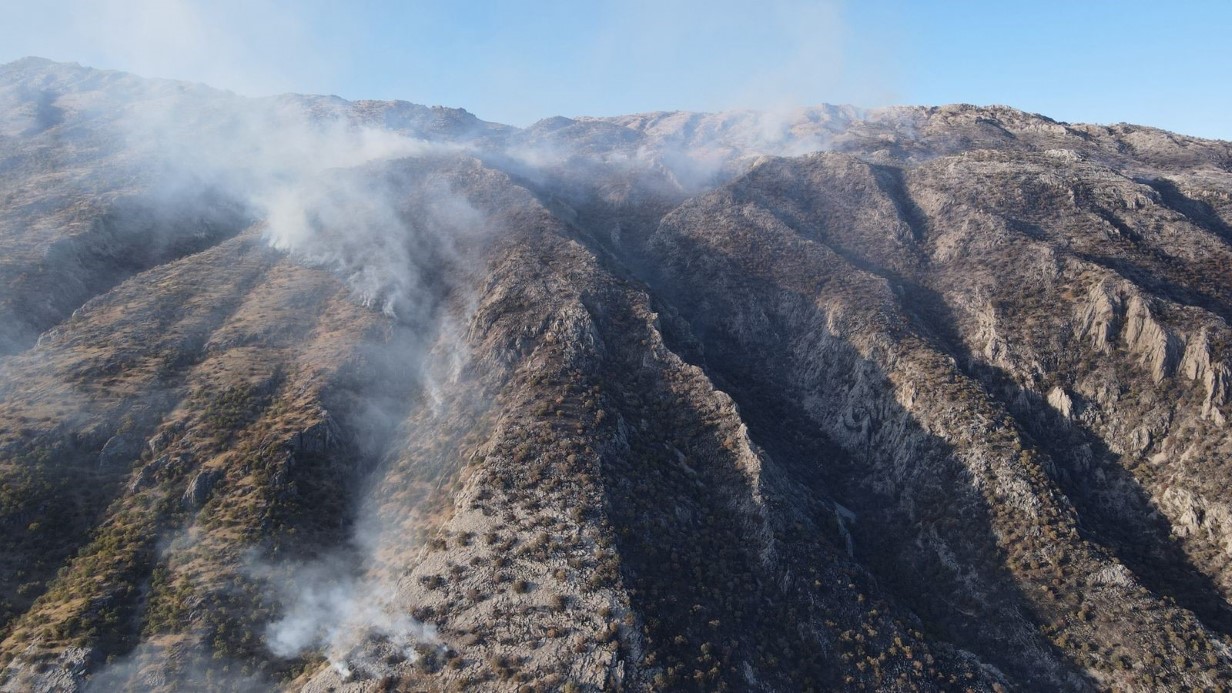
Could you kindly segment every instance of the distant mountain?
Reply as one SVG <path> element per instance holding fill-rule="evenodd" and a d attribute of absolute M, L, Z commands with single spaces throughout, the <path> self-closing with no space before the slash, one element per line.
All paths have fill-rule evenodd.
<path fill-rule="evenodd" d="M 1003 107 L 808 108 L 780 112 L 674 113 L 548 119 L 523 129 L 483 121 L 460 109 L 297 95 L 250 99 L 206 87 L 31 59 L 0 66 L 0 691 L 159 690 L 1220 690 L 1232 686 L 1232 145 L 1131 125 L 1073 125 Z"/>

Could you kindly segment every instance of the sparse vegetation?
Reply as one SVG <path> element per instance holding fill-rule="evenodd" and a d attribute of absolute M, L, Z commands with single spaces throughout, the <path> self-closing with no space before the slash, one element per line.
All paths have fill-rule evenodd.
<path fill-rule="evenodd" d="M 1222 690 L 1232 685 L 1227 551 L 1232 293 L 1226 146 L 1138 128 L 1065 125 L 1004 108 L 953 106 L 849 122 L 827 116 L 794 123 L 784 138 L 819 126 L 836 151 L 793 157 L 738 156 L 722 168 L 732 182 L 688 199 L 659 137 L 702 138 L 720 121 L 678 116 L 550 122 L 526 131 L 491 129 L 484 138 L 545 138 L 570 156 L 506 171 L 506 157 L 442 153 L 330 172 L 359 190 L 396 189 L 380 254 L 409 262 L 415 276 L 390 289 L 360 247 L 366 226 L 314 229 L 323 252 L 341 243 L 336 264 L 271 251 L 261 233 L 198 224 L 57 187 L 46 167 L 90 160 L 92 150 L 10 151 L 38 134 L 1 138 L 6 207 L 29 234 L 54 239 L 12 255 L 42 259 L 23 269 L 0 258 L 0 332 L 20 323 L 20 336 L 0 343 L 0 661 L 0 685 L 18 689 L 77 671 L 124 671 L 124 685 L 205 688 L 335 686 L 346 676 L 376 690 L 1064 690 L 1076 688 Z M 444 108 L 325 101 L 359 123 L 432 123 L 433 135 L 485 125 Z M 135 251 L 132 234 L 159 220 L 193 227 L 170 248 Z M 453 199 L 482 233 L 436 217 Z M 288 622 L 302 630 L 273 648 L 275 626 Z M 75 203 L 36 194 L 36 179 Z M 200 214 L 211 225 L 234 213 Z"/>

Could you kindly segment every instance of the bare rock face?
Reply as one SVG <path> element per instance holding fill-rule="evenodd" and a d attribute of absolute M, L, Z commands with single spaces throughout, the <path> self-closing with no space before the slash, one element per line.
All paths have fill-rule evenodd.
<path fill-rule="evenodd" d="M 107 467 L 127 465 L 141 453 L 143 446 L 143 441 L 137 436 L 130 433 L 121 433 L 108 439 L 99 455 L 99 467 Z"/>
<path fill-rule="evenodd" d="M 49 693 L 60 693 L 81 690 L 87 681 L 93 653 L 88 648 L 72 647 L 66 648 L 50 661 L 26 661 L 23 656 L 37 655 L 37 647 L 31 646 L 22 655 L 18 655 L 8 667 L 9 675 L 0 687 L 4 693 L 22 693 L 26 691 L 45 691 Z"/>
<path fill-rule="evenodd" d="M 1164 327 L 1154 320 L 1146 303 L 1135 295 L 1130 300 L 1126 309 L 1124 338 L 1130 351 L 1138 355 L 1142 362 L 1149 370 L 1153 379 L 1158 382 L 1174 374 L 1179 356 L 1179 341 Z"/>
<path fill-rule="evenodd" d="M 1048 394 L 1047 398 L 1048 404 L 1052 406 L 1060 415 L 1066 419 L 1072 418 L 1074 414 L 1074 404 L 1072 399 L 1068 393 L 1063 389 L 1059 387 L 1054 387 Z"/>
<path fill-rule="evenodd" d="M 461 110 L 321 96 L 249 100 L 203 88 L 27 59 L 0 68 L 0 585 L 0 691 L 205 690 L 1222 690 L 1232 685 L 1232 401 L 1232 145 L 1133 126 L 1076 125 L 1002 107 L 812 108 L 790 113 L 655 114 L 546 120 L 524 129 L 483 122 Z M 132 118 L 162 115 L 176 156 L 128 136 Z"/>
<path fill-rule="evenodd" d="M 1185 376 L 1202 384 L 1206 394 L 1203 406 L 1204 415 L 1213 419 L 1218 425 L 1225 422 L 1221 409 L 1228 402 L 1229 388 L 1232 384 L 1228 365 L 1211 361 L 1211 347 L 1207 331 L 1202 331 L 1188 343 L 1180 366 Z"/>
<path fill-rule="evenodd" d="M 203 470 L 195 475 L 189 483 L 183 494 L 183 502 L 185 506 L 195 509 L 200 508 L 209 497 L 215 486 L 224 474 L 219 470 Z"/>
<path fill-rule="evenodd" d="M 301 452 L 307 454 L 323 454 L 339 445 L 341 435 L 338 426 L 328 414 L 322 414 L 322 420 L 297 434 L 290 442 L 289 446 L 292 452 Z"/>

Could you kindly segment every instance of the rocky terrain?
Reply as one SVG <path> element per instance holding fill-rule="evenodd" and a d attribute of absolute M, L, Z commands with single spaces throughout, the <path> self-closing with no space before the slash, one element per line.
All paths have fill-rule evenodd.
<path fill-rule="evenodd" d="M 1131 125 L 1074 125 L 1004 107 L 944 106 L 547 119 L 524 129 L 484 122 L 461 110 L 300 95 L 251 100 L 204 87 L 29 59 L 0 67 L 0 690 L 502 690 L 1224 690 L 1232 686 L 1232 329 L 1232 145 Z"/>

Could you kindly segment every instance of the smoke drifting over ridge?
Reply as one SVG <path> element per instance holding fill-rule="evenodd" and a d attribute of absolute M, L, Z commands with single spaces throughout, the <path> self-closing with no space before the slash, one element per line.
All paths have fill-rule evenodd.
<path fill-rule="evenodd" d="M 480 216 L 439 181 L 419 180 L 378 163 L 460 153 L 462 146 L 430 142 L 383 129 L 356 124 L 333 114 L 315 118 L 302 104 L 292 99 L 252 100 L 226 98 L 221 108 L 208 101 L 172 99 L 135 118 L 127 137 L 137 152 L 152 159 L 165 175 L 160 194 L 175 195 L 178 188 L 211 187 L 242 201 L 255 218 L 265 221 L 264 235 L 273 247 L 339 273 L 366 305 L 373 305 L 389 315 L 420 311 L 421 274 L 429 263 L 425 256 L 448 252 L 455 236 L 483 227 Z M 423 186 L 432 203 L 424 209 L 409 209 L 406 200 L 415 186 Z"/>
<path fill-rule="evenodd" d="M 75 688 L 188 688 L 207 676 L 222 688 L 340 690 L 534 687 L 539 689 L 808 688 L 1082 688 L 1088 674 L 1105 683 L 1203 689 L 1232 681 L 1226 658 L 1228 570 L 1208 511 L 1228 495 L 1184 460 L 1220 465 L 1228 398 L 1228 146 L 1142 128 L 1073 125 L 1005 108 L 951 106 L 875 111 L 836 107 L 547 119 L 522 129 L 481 121 L 462 110 L 306 96 L 248 99 L 208 88 L 30 60 L 0 68 L 0 315 L 42 312 L 0 353 L 0 692 L 47 689 L 30 681 L 66 680 Z M 1191 543 L 1173 545 L 1168 521 Z"/>
<path fill-rule="evenodd" d="M 332 117 L 312 118 L 298 103 L 279 101 L 256 104 L 255 112 L 229 111 L 223 117 L 185 130 L 173 116 L 154 156 L 165 157 L 167 167 L 190 163 L 175 175 L 240 195 L 259 223 L 262 236 L 272 246 L 306 264 L 330 270 L 348 285 L 357 301 L 384 314 L 398 325 L 389 341 L 373 345 L 391 379 L 405 383 L 394 394 L 362 390 L 359 409 L 345 413 L 344 429 L 366 439 L 352 444 L 369 447 L 370 466 L 381 467 L 384 446 L 396 445 L 409 403 L 396 397 L 416 399 L 437 388 L 426 362 L 431 343 L 453 317 L 440 312 L 441 304 L 473 269 L 473 250 L 494 232 L 489 219 L 456 190 L 438 167 L 467 161 L 467 147 L 446 143 L 437 144 Z M 321 651 L 344 680 L 359 671 L 374 674 L 389 659 L 415 661 L 415 646 L 433 643 L 434 629 L 411 618 L 408 604 L 398 602 L 396 579 L 385 572 L 372 572 L 375 546 L 399 543 L 360 497 L 357 523 L 347 551 L 302 563 L 279 565 L 253 557 L 252 578 L 271 586 L 282 613 L 265 632 L 269 650 L 275 657 L 292 658 Z M 375 641 L 384 653 L 380 662 L 361 645 Z M 441 347 L 447 353 L 464 349 L 460 342 Z"/>
<path fill-rule="evenodd" d="M 585 201 L 592 197 L 619 199 L 638 188 L 673 199 L 701 191 L 737 173 L 763 154 L 796 154 L 821 148 L 861 114 L 850 109 L 825 108 L 770 114 L 650 114 L 612 119 L 552 119 L 523 130 L 483 123 L 464 113 L 402 104 L 354 103 L 324 97 L 243 98 L 197 85 L 158 81 L 76 67 L 41 64 L 29 69 L 30 79 L 68 126 L 89 122 L 101 134 L 100 147 L 116 169 L 126 171 L 124 195 L 150 207 L 195 210 L 201 189 L 257 224 L 248 231 L 301 263 L 328 270 L 345 283 L 356 300 L 389 319 L 390 327 L 364 355 L 370 378 L 355 386 L 354 402 L 331 413 L 340 430 L 348 432 L 347 451 L 363 459 L 356 474 L 370 480 L 387 467 L 432 467 L 415 456 L 416 425 L 408 419 L 416 406 L 429 418 L 462 406 L 443 397 L 469 358 L 465 346 L 475 299 L 468 294 L 481 267 L 482 248 L 502 235 L 499 213 L 534 208 L 537 200 Z M 283 659 L 322 651 L 342 678 L 358 670 L 377 670 L 374 651 L 411 661 L 418 645 L 433 647 L 433 629 L 415 619 L 402 581 L 420 546 L 406 538 L 417 529 L 407 524 L 423 497 L 396 500 L 394 518 L 365 479 L 358 482 L 353 525 L 346 546 L 313 559 L 281 562 L 255 554 L 248 559 L 248 574 L 280 608 L 264 633 L 269 653 Z M 127 660 L 100 674 L 99 681 L 129 680 L 153 654 L 139 647 Z M 446 471 L 428 469 L 427 477 L 438 484 Z M 483 411 L 488 402 L 471 402 L 468 411 Z M 150 228 L 151 239 L 166 230 Z"/>
<path fill-rule="evenodd" d="M 490 220 L 453 187 L 449 172 L 478 167 L 464 144 L 424 139 L 358 122 L 349 104 L 308 98 L 245 99 L 197 85 L 159 81 L 28 60 L 4 76 L 17 82 L 19 96 L 59 110 L 59 123 L 39 131 L 38 109 L 5 121 L 39 147 L 80 152 L 85 162 L 77 184 L 82 191 L 102 189 L 120 226 L 132 229 L 132 247 L 156 246 L 177 237 L 171 223 L 148 210 L 176 210 L 187 218 L 207 218 L 214 204 L 257 223 L 249 232 L 304 264 L 328 270 L 346 284 L 356 300 L 389 318 L 393 326 L 367 346 L 367 376 L 354 384 L 354 406 L 339 408 L 337 427 L 348 434 L 347 449 L 364 458 L 357 474 L 380 464 L 411 404 L 423 392 L 440 389 L 424 364 L 436 335 L 458 335 L 438 309 L 469 272 L 475 251 L 495 232 Z M 322 651 L 341 669 L 363 664 L 363 654 L 347 659 L 358 642 L 377 636 L 403 658 L 414 658 L 413 645 L 432 640 L 432 631 L 407 615 L 406 605 L 391 604 L 397 579 L 365 574 L 384 528 L 367 519 L 351 539 L 346 566 L 330 557 L 281 565 L 253 554 L 248 578 L 267 589 L 267 599 L 282 609 L 267 631 L 269 653 L 280 658 Z M 134 682 L 158 651 L 141 646 L 94 676 L 95 688 Z M 195 540 L 190 527 L 174 550 L 186 551 Z M 259 688 L 260 674 L 235 684 L 243 688 Z M 208 661 L 208 645 L 199 642 L 194 657 Z M 454 362 L 457 343 L 440 348 Z M 354 513 L 368 519 L 362 497 Z"/>

